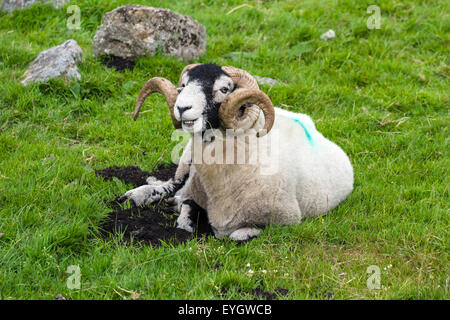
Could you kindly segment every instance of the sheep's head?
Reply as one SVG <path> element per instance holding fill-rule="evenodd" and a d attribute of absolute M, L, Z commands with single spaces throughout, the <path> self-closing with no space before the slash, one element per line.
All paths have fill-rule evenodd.
<path fill-rule="evenodd" d="M 200 132 L 210 128 L 241 129 L 251 129 L 259 118 L 260 109 L 264 113 L 265 123 L 264 128 L 258 133 L 258 137 L 268 133 L 272 127 L 274 119 L 274 111 L 272 103 L 266 94 L 261 91 L 253 77 L 246 71 L 229 66 L 220 67 L 214 64 L 193 64 L 185 67 L 181 74 L 177 88 L 168 80 L 164 78 L 152 78 L 143 86 L 136 105 L 134 119 L 136 120 L 141 106 L 148 95 L 154 92 L 162 93 L 166 98 L 175 128 L 181 128 L 189 132 Z"/>

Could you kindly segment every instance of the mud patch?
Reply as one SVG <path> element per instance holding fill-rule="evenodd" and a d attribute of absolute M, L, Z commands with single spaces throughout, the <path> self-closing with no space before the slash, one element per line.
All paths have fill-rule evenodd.
<path fill-rule="evenodd" d="M 279 298 L 279 296 L 284 296 L 288 294 L 289 290 L 284 288 L 278 287 L 280 288 L 276 288 L 274 292 L 266 291 L 258 287 L 249 291 L 245 291 L 240 289 L 238 290 L 239 294 L 244 294 L 252 296 L 256 299 L 275 300 Z M 222 296 L 225 296 L 228 292 L 229 290 L 223 287 L 222 286 L 221 292 Z"/>
<path fill-rule="evenodd" d="M 103 56 L 101 62 L 109 68 L 114 68 L 118 71 L 122 72 L 126 70 L 128 70 L 132 71 L 136 65 L 136 61 L 128 59 L 126 59 L 114 56 Z"/>
<path fill-rule="evenodd" d="M 139 167 L 135 166 L 117 167 L 118 166 L 95 171 L 96 174 L 106 180 L 112 180 L 114 177 L 118 179 L 127 184 L 130 184 L 136 187 L 146 184 L 146 180 L 149 176 L 153 176 L 157 179 L 162 181 L 166 181 L 174 177 L 177 167 L 178 166 L 172 163 L 169 167 L 165 167 L 164 165 L 160 165 L 154 172 L 150 172 L 142 171 Z"/>
<path fill-rule="evenodd" d="M 125 208 L 118 201 L 119 195 L 115 200 L 106 202 L 112 210 L 104 219 L 100 227 L 100 235 L 105 238 L 111 238 L 112 234 L 123 233 L 123 240 L 127 242 L 150 244 L 153 246 L 159 246 L 163 243 L 167 243 L 176 244 L 184 242 L 190 239 L 206 237 L 213 234 L 212 230 L 209 224 L 206 211 L 200 208 L 192 213 L 190 218 L 197 227 L 195 234 L 176 228 L 176 221 L 178 214 L 173 207 L 163 201 L 154 205 L 142 208 L 135 207 Z M 96 174 L 106 180 L 111 180 L 115 177 L 127 184 L 131 184 L 135 187 L 146 184 L 146 180 L 149 176 L 153 176 L 159 180 L 168 180 L 174 176 L 176 169 L 176 164 L 169 167 L 160 166 L 153 172 L 146 172 L 137 167 L 130 166 L 126 167 L 113 167 L 101 170 L 95 170 Z"/>

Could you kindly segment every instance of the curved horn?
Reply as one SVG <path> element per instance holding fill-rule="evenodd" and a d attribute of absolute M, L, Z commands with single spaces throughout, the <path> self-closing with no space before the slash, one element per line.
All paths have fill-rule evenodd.
<path fill-rule="evenodd" d="M 235 87 L 240 88 L 254 89 L 258 91 L 259 87 L 256 80 L 247 71 L 230 66 L 224 66 L 223 65 L 222 70 L 231 77 L 235 85 Z"/>
<path fill-rule="evenodd" d="M 187 72 L 193 68 L 201 64 L 198 63 L 196 64 L 191 64 L 184 67 L 180 75 L 179 81 L 178 83 L 178 87 L 181 87 L 181 82 L 183 74 Z"/>
<path fill-rule="evenodd" d="M 257 137 L 263 136 L 269 132 L 273 126 L 275 114 L 273 105 L 269 97 L 263 91 L 252 89 L 238 89 L 225 98 L 225 99 L 222 103 L 219 110 L 219 116 L 225 127 L 231 129 L 237 129 L 239 120 L 237 118 L 238 112 L 242 105 L 247 104 L 253 104 L 258 106 L 263 112 L 265 119 L 264 127 L 257 133 Z"/>
<path fill-rule="evenodd" d="M 164 78 L 158 77 L 154 77 L 147 81 L 141 90 L 137 101 L 134 113 L 134 120 L 136 120 L 138 116 L 141 107 L 147 97 L 152 93 L 157 92 L 163 94 L 169 107 L 172 120 L 173 124 L 176 129 L 181 128 L 181 123 L 175 118 L 173 109 L 178 95 L 178 92 L 173 84 L 168 80 Z"/>

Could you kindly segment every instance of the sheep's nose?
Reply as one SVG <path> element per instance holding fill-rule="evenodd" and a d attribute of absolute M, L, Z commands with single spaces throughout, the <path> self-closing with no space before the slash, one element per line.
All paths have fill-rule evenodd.
<path fill-rule="evenodd" d="M 179 110 L 180 118 L 184 112 L 192 108 L 192 106 L 188 106 L 184 107 L 177 106 L 178 112 Z"/>

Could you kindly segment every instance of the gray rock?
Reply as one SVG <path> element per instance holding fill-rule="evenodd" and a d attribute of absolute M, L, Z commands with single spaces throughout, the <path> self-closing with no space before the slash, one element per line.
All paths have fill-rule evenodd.
<path fill-rule="evenodd" d="M 274 79 L 267 77 L 261 77 L 254 75 L 253 76 L 260 86 L 261 85 L 268 85 L 272 86 L 279 85 L 282 83 Z"/>
<path fill-rule="evenodd" d="M 82 57 L 82 51 L 81 49 L 75 40 L 69 40 L 58 46 L 53 47 L 40 53 L 35 60 L 31 62 L 23 77 L 22 84 L 27 85 L 34 82 L 46 82 L 52 78 L 62 78 L 69 82 L 72 79 L 80 80 L 81 76 L 76 65 L 76 63 L 81 61 Z"/>
<path fill-rule="evenodd" d="M 0 5 L 0 9 L 3 11 L 7 12 L 11 12 L 15 10 L 16 9 L 23 9 L 30 6 L 35 3 L 40 2 L 48 3 L 52 3 L 55 8 L 58 8 L 64 5 L 70 1 L 68 0 L 3 0 Z"/>
<path fill-rule="evenodd" d="M 106 13 L 103 18 L 103 22 L 93 39 L 93 54 L 97 56 L 114 56 L 126 59 L 134 59 L 141 56 L 154 56 L 159 48 L 163 54 L 187 60 L 195 59 L 205 53 L 206 49 L 206 28 L 195 20 L 187 16 L 179 14 L 167 9 L 156 8 L 137 5 L 126 5 Z"/>

